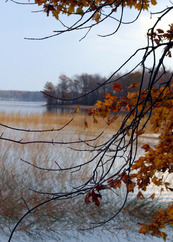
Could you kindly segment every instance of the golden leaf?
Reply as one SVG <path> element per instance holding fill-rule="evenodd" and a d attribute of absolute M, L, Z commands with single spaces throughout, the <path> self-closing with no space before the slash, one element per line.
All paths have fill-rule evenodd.
<path fill-rule="evenodd" d="M 82 8 L 78 7 L 76 10 L 77 15 L 78 14 L 83 15 L 83 11 Z"/>
<path fill-rule="evenodd" d="M 155 0 L 151 0 L 151 4 L 154 5 L 158 4 L 157 3 L 157 1 Z"/>
<path fill-rule="evenodd" d="M 155 193 L 154 193 L 148 198 L 151 198 L 153 200 L 155 197 Z"/>

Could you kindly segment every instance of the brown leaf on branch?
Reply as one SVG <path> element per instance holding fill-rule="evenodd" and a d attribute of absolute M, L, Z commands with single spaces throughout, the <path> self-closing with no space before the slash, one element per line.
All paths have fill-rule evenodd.
<path fill-rule="evenodd" d="M 114 188 L 114 189 L 122 187 L 121 186 L 121 180 L 120 179 L 116 179 L 112 180 L 114 179 L 110 179 L 106 182 L 108 182 L 110 187 Z"/>
<path fill-rule="evenodd" d="M 98 198 L 102 198 L 101 194 L 97 193 L 94 192 L 94 189 L 93 189 L 91 194 L 92 198 L 92 201 L 96 204 L 94 205 L 100 206 L 100 202 Z"/>
<path fill-rule="evenodd" d="M 145 152 L 149 151 L 150 147 L 148 144 L 144 144 L 141 148 L 145 150 Z"/>
<path fill-rule="evenodd" d="M 85 197 L 85 203 L 88 204 L 91 202 L 90 199 L 91 198 L 92 198 L 92 202 L 96 203 L 95 204 L 95 205 L 100 206 L 100 204 L 99 197 L 101 200 L 102 197 L 100 193 L 95 193 L 94 188 L 91 192 L 87 192 L 86 196 Z"/>
<path fill-rule="evenodd" d="M 91 193 L 89 192 L 88 191 L 85 197 L 85 203 L 87 204 L 91 203 L 90 202 Z"/>
<path fill-rule="evenodd" d="M 143 134 L 144 133 L 146 132 L 142 129 L 140 129 L 140 130 L 136 132 L 137 136 L 139 136 Z"/>

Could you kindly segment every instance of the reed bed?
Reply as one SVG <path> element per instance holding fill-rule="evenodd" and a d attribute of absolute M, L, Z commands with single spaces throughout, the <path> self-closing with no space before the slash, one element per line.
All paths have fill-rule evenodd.
<path fill-rule="evenodd" d="M 22 145 L 1 140 L 0 153 L 0 225 L 0 229 L 9 233 L 15 222 L 31 207 L 48 198 L 48 196 L 31 191 L 33 190 L 48 192 L 52 192 L 67 191 L 72 186 L 78 185 L 86 181 L 90 176 L 90 166 L 87 166 L 78 173 L 60 172 L 54 172 L 37 169 L 20 160 L 22 159 L 28 161 L 37 166 L 52 169 L 56 169 L 58 164 L 64 167 L 88 160 L 92 154 L 84 152 L 71 150 L 67 145 L 37 144 Z M 51 202 L 37 210 L 27 219 L 20 225 L 19 229 L 27 233 L 33 228 L 36 232 L 41 229 L 52 231 L 56 231 L 57 227 L 60 229 L 80 229 L 91 223 L 96 223 L 107 217 L 111 216 L 122 203 L 123 190 L 118 190 L 118 197 L 111 193 L 103 195 L 102 205 L 98 207 L 92 204 L 86 205 L 83 196 L 65 201 Z M 5 137 L 17 140 L 47 140 L 72 141 L 92 137 L 96 137 L 105 127 L 105 121 L 100 119 L 98 123 L 93 123 L 93 119 L 83 114 L 75 114 L 73 121 L 62 130 L 58 132 L 35 133 L 11 130 L 11 129 L 0 126 L 0 132 Z M 68 114 L 61 115 L 49 113 L 42 115 L 13 114 L 0 113 L 1 124 L 5 124 L 14 127 L 25 129 L 59 129 L 71 119 L 72 115 Z M 124 216 L 120 215 L 112 225 L 114 229 L 117 225 L 122 228 L 127 225 L 129 229 L 136 229 L 136 223 L 131 226 L 128 225 L 131 215 L 138 219 L 139 214 L 143 219 L 147 220 L 143 205 L 138 206 L 138 213 L 134 212 L 138 202 L 134 199 L 132 203 L 128 203 L 124 211 Z M 123 116 L 121 115 L 116 122 L 107 127 L 99 142 L 102 142 L 119 129 Z M 151 211 L 156 212 L 157 206 L 150 201 L 144 205 Z"/>

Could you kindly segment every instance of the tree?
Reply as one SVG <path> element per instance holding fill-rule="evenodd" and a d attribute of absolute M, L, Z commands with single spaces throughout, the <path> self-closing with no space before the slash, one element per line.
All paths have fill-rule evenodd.
<path fill-rule="evenodd" d="M 56 93 L 54 85 L 53 86 L 52 82 L 46 82 L 45 87 L 44 85 L 44 90 L 42 91 L 48 95 L 44 95 L 44 96 L 47 100 L 47 104 L 50 105 L 54 104 L 55 102 L 56 101 L 48 96 L 49 95 L 56 95 Z"/>
<path fill-rule="evenodd" d="M 165 58 L 171 58 L 171 50 L 173 46 L 173 24 L 170 24 L 168 30 L 163 30 L 157 27 L 159 22 L 166 18 L 167 14 L 173 10 L 173 5 L 161 11 L 158 19 L 153 26 L 148 30 L 147 37 L 147 46 L 137 50 L 123 65 L 132 60 L 137 53 L 143 53 L 141 60 L 130 72 L 113 80 L 112 77 L 122 69 L 120 68 L 108 79 L 87 93 L 83 94 L 83 98 L 101 87 L 109 84 L 113 84 L 114 95 L 108 92 L 104 95 L 104 101 L 97 101 L 95 109 L 91 109 L 89 112 L 95 119 L 102 118 L 107 120 L 108 126 L 117 119 L 117 114 L 123 109 L 128 111 L 117 133 L 113 134 L 110 139 L 99 145 L 92 146 L 89 139 L 75 142 L 86 144 L 86 151 L 93 152 L 93 157 L 86 162 L 69 167 L 56 169 L 60 171 L 65 170 L 75 171 L 82 168 L 89 163 L 93 164 L 93 169 L 90 177 L 84 184 L 79 187 L 72 188 L 68 193 L 49 193 L 50 199 L 46 200 L 29 210 L 16 225 L 11 234 L 10 240 L 16 228 L 21 221 L 29 214 L 42 205 L 53 200 L 68 199 L 84 194 L 86 204 L 93 202 L 99 207 L 102 190 L 116 189 L 124 184 L 126 187 L 125 197 L 121 207 L 111 217 L 100 223 L 103 224 L 114 218 L 123 208 L 127 200 L 128 194 L 138 188 L 137 198 L 144 199 L 143 191 L 147 190 L 149 184 L 153 183 L 157 186 L 167 190 L 173 191 L 172 184 L 164 180 L 164 173 L 172 174 L 173 146 L 173 93 L 172 84 L 173 72 L 165 83 L 164 77 L 166 73 L 166 69 L 164 64 Z M 63 25 L 64 29 L 56 32 L 53 36 L 75 30 L 85 29 L 89 30 L 109 18 L 113 19 L 118 21 L 118 26 L 114 32 L 108 35 L 115 34 L 123 23 L 124 7 L 136 8 L 139 12 L 137 17 L 134 21 L 139 17 L 142 10 L 149 9 L 150 4 L 156 5 L 158 3 L 154 0 L 137 0 L 133 1 L 129 0 L 110 0 L 82 1 L 35 0 L 35 3 L 42 6 L 48 16 L 51 11 L 53 16 L 60 21 L 60 13 L 68 15 L 76 15 L 80 18 L 70 26 Z M 173 204 L 168 204 L 167 209 L 159 209 L 156 216 L 149 225 L 142 224 L 139 232 L 145 234 L 150 231 L 152 235 L 157 235 L 162 237 L 166 241 L 166 233 L 159 229 L 165 228 L 165 224 L 173 225 Z M 145 127 L 150 119 L 153 132 L 159 133 L 159 144 L 153 148 L 146 144 L 142 146 L 146 153 L 145 155 L 136 160 L 138 145 L 138 139 L 145 131 Z M 130 84 L 129 90 L 138 87 L 138 91 L 134 93 L 129 91 L 127 95 L 122 97 L 115 94 L 120 92 L 122 88 L 118 82 L 134 70 L 141 65 L 142 73 L 139 80 Z M 117 160 L 121 158 L 125 161 L 122 164 L 117 171 L 113 169 Z M 62 100 L 67 102 L 80 99 L 81 96 L 74 98 L 67 98 L 53 97 L 58 100 Z M 152 66 L 148 68 L 147 63 L 149 58 L 152 58 Z M 120 18 L 117 20 L 114 15 L 120 9 Z M 148 85 L 144 88 L 146 74 L 148 79 Z M 25 144 L 22 140 L 17 142 L 21 144 Z M 150 197 L 154 200 L 154 193 Z M 146 117 L 144 123 L 141 121 Z M 161 53 L 158 51 L 162 49 Z"/>

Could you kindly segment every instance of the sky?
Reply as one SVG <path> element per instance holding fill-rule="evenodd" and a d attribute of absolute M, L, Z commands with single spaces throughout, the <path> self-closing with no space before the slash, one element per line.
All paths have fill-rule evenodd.
<path fill-rule="evenodd" d="M 34 13 L 32 11 L 40 9 L 36 6 L 20 5 L 4 0 L 0 0 L 0 7 L 1 11 L 0 18 L 0 28 L 1 32 L 0 45 L 0 90 L 14 90 L 37 91 L 42 91 L 46 82 L 51 82 L 56 85 L 58 82 L 58 77 L 63 74 L 72 78 L 83 73 L 94 74 L 100 74 L 101 76 L 108 77 L 118 68 L 135 52 L 135 50 L 146 45 L 146 34 L 147 30 L 154 22 L 158 16 L 150 18 L 150 11 L 159 11 L 171 5 L 170 1 L 164 0 L 158 0 L 158 5 L 153 7 L 148 11 L 143 12 L 138 20 L 134 24 L 128 25 L 122 25 L 118 32 L 114 35 L 110 37 L 99 37 L 98 34 L 106 34 L 112 32 L 115 28 L 117 22 L 113 21 L 104 22 L 90 31 L 88 35 L 81 41 L 80 40 L 87 32 L 79 31 L 64 34 L 56 37 L 44 40 L 26 40 L 25 37 L 36 37 L 34 38 L 44 37 L 52 34 L 54 30 L 59 30 L 61 27 L 56 19 L 51 16 L 47 17 L 45 13 L 40 12 Z M 125 13 L 126 20 L 131 20 L 136 16 L 137 12 L 133 10 L 127 9 Z M 123 72 L 130 70 L 134 64 L 141 60 L 139 55 L 133 61 L 124 67 Z M 161 27 L 167 27 L 172 20 L 171 13 L 161 23 Z M 172 59 L 167 59 L 166 66 L 169 70 L 173 65 Z M 64 16 L 64 21 L 70 23 L 75 19 Z M 22 1 L 27 3 L 27 0 Z"/>

